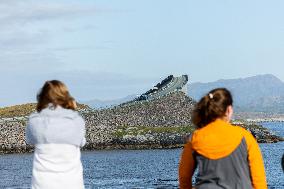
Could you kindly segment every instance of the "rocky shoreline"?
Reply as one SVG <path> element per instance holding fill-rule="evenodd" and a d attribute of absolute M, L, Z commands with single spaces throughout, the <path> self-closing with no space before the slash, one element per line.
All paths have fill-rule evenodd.
<path fill-rule="evenodd" d="M 284 122 L 284 118 L 259 118 L 257 119 L 246 119 L 247 122 L 257 123 L 261 123 L 260 124 L 264 122 Z"/>
<path fill-rule="evenodd" d="M 242 120 L 246 122 L 256 123 L 269 122 L 284 122 L 284 114 L 273 113 L 261 112 L 238 112 L 234 114 L 235 119 Z"/>
<path fill-rule="evenodd" d="M 181 93 L 175 93 L 159 99 L 131 104 L 127 104 L 103 110 L 81 109 L 80 112 L 86 122 L 86 135 L 87 143 L 82 150 L 118 149 L 160 149 L 179 148 L 183 146 L 189 136 L 194 130 L 190 120 L 190 113 L 195 102 L 189 97 Z M 0 154 L 15 153 L 24 153 L 33 151 L 33 146 L 27 145 L 25 141 L 25 129 L 27 121 L 27 115 L 19 117 L 0 118 Z M 260 143 L 272 143 L 284 141 L 283 138 L 273 135 L 269 130 L 253 122 L 234 122 L 233 124 L 243 127 L 250 131 Z"/>
<path fill-rule="evenodd" d="M 106 127 L 97 127 L 87 130 L 86 136 L 87 138 L 87 143 L 82 150 L 102 150 L 125 149 L 135 150 L 146 149 L 162 149 L 181 148 L 186 141 L 187 137 L 194 130 L 192 126 L 188 126 L 184 127 L 180 126 L 181 127 L 161 127 L 157 128 L 141 127 L 126 127 L 117 129 L 112 132 L 105 132 Z M 25 133 L 24 133 L 26 121 L 8 121 L 0 123 L 1 128 L 0 131 L 1 139 L 0 154 L 19 153 L 24 153 L 33 152 L 33 146 L 27 145 L 25 141 Z M 267 129 L 253 123 L 247 124 L 237 122 L 235 125 L 243 127 L 250 131 L 255 137 L 259 143 L 272 143 L 284 141 L 284 139 L 274 135 Z M 92 132 L 95 128 L 97 132 Z"/>

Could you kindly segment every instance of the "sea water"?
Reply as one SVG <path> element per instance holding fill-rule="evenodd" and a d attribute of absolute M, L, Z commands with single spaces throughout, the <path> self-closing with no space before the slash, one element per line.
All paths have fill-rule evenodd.
<path fill-rule="evenodd" d="M 126 188 L 144 189 L 173 188 L 178 188 L 178 165 L 181 149 L 168 149 L 166 150 L 107 150 L 82 152 L 82 161 L 84 169 L 84 178 L 86 189 L 101 188 L 123 189 Z M 9 155 L 4 155 L 0 156 L 0 189 L 19 189 L 30 188 L 32 168 L 32 154 L 13 154 Z M 281 157 L 284 151 L 284 142 L 268 144 L 260 144 L 265 164 L 268 185 L 270 189 L 284 189 L 284 175 L 281 166 Z M 268 123 L 263 123 L 263 125 L 282 137 L 284 136 L 284 123 L 276 122 L 277 123 L 270 122 Z"/>

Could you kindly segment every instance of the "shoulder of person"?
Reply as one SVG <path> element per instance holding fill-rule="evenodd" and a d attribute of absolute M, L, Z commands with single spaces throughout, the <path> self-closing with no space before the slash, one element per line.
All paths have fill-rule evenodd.
<path fill-rule="evenodd" d="M 66 109 L 59 106 L 55 108 L 49 107 L 48 107 L 44 109 L 39 112 L 35 112 L 33 113 L 29 116 L 29 120 L 31 120 L 39 118 L 39 119 L 44 117 L 59 118 L 64 118 L 76 120 L 78 119 L 83 121 L 83 119 L 79 113 L 78 112 L 71 109 Z"/>
<path fill-rule="evenodd" d="M 38 119 L 40 116 L 38 112 L 34 112 L 30 114 L 28 118 L 28 121 L 29 125 Z"/>
<path fill-rule="evenodd" d="M 251 134 L 250 131 L 243 127 L 238 125 L 235 125 L 231 124 L 232 128 L 233 128 L 239 131 L 240 132 L 245 135 Z"/>

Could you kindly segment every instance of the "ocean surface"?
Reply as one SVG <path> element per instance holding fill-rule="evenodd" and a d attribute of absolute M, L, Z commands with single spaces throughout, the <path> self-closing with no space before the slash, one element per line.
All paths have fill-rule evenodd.
<path fill-rule="evenodd" d="M 123 189 L 125 188 L 146 189 L 178 188 L 177 175 L 178 162 L 181 151 L 181 149 L 171 149 L 167 150 L 107 150 L 82 152 L 82 159 L 84 170 L 84 177 L 86 189 L 101 188 Z M 19 189 L 30 188 L 32 165 L 32 154 L 13 154 L 9 155 L 0 155 L 0 189 Z M 269 144 L 260 144 L 264 159 L 268 184 L 270 189 L 284 189 L 284 175 L 281 168 L 281 157 L 284 152 L 284 142 L 279 143 Z M 284 137 L 284 123 L 277 122 L 275 123 L 263 123 L 263 125 L 279 135 Z"/>

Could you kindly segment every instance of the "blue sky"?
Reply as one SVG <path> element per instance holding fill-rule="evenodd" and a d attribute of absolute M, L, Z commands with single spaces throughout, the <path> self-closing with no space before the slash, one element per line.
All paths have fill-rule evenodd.
<path fill-rule="evenodd" d="M 229 0 L 202 0 L 198 1 L 180 0 L 83 0 L 79 1 L 61 0 L 38 1 L 34 0 L 13 0 L 9 1 L 0 1 L 0 77 L 1 81 L 0 106 L 4 106 L 35 101 L 36 93 L 46 79 L 61 79 L 67 84 L 75 98 L 81 101 L 93 99 L 112 99 L 126 96 L 130 94 L 141 93 L 163 78 L 170 74 L 179 75 L 188 74 L 191 82 L 201 81 L 206 82 L 220 79 L 237 78 L 269 73 L 274 75 L 284 81 L 284 14 L 283 10 L 284 0 L 253 0 L 249 1 L 241 0 L 237 1 Z"/>

